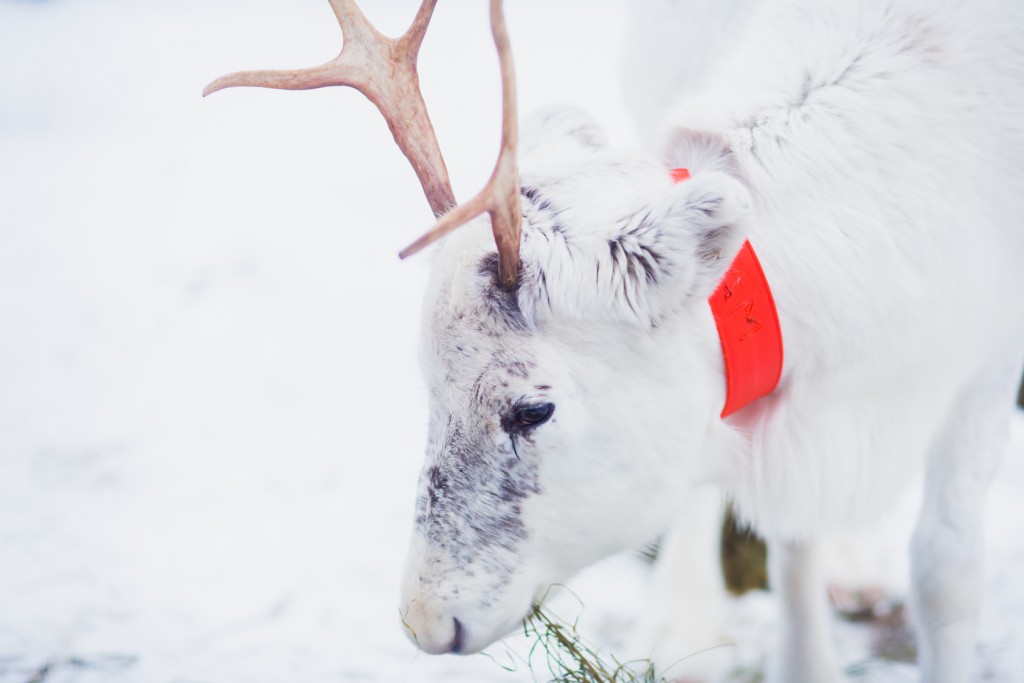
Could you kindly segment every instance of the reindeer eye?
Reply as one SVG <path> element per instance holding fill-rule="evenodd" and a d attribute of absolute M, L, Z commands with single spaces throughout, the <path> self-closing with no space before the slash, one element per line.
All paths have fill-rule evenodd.
<path fill-rule="evenodd" d="M 515 412 L 516 426 L 522 428 L 533 427 L 541 424 L 547 421 L 552 415 L 554 411 L 554 404 L 550 403 L 535 405 L 519 407 Z"/>

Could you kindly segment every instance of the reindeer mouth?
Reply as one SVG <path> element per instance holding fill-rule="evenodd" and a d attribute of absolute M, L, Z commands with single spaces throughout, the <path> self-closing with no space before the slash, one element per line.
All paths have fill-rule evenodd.
<path fill-rule="evenodd" d="M 498 603 L 453 605 L 450 601 L 415 594 L 406 600 L 402 623 L 407 636 L 418 649 L 429 654 L 447 654 L 468 655 L 478 653 L 511 634 L 519 630 L 539 606 L 539 599 L 548 593 L 547 585 L 540 585 L 530 594 L 519 593 L 518 597 L 506 594 Z"/>

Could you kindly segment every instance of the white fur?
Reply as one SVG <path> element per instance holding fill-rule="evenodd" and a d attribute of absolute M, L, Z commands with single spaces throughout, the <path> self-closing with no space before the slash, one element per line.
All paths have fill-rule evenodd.
<path fill-rule="evenodd" d="M 920 632 L 922 681 L 965 681 L 970 672 L 981 558 L 979 522 L 987 483 L 995 470 L 1024 347 L 1024 102 L 1024 6 L 1014 0 L 733 1 L 662 0 L 647 7 L 634 28 L 656 25 L 633 65 L 687 57 L 678 45 L 701 46 L 689 67 L 634 72 L 632 96 L 647 127 L 669 91 L 679 98 L 661 129 L 660 162 L 606 148 L 594 123 L 571 110 L 541 114 L 522 157 L 523 185 L 541 189 L 547 207 L 524 202 L 523 277 L 514 301 L 522 317 L 510 326 L 496 310 L 480 262 L 493 249 L 482 221 L 449 238 L 439 251 L 426 311 L 424 366 L 434 396 L 428 465 L 462 478 L 456 503 L 438 510 L 462 509 L 469 525 L 495 534 L 500 553 L 483 541 L 464 548 L 428 504 L 416 533 L 405 585 L 406 618 L 425 650 L 449 651 L 458 618 L 468 651 L 485 646 L 515 623 L 545 586 L 610 553 L 643 541 L 672 524 L 698 482 L 719 485 L 773 544 L 773 570 L 786 606 L 779 653 L 770 670 L 775 683 L 819 682 L 840 677 L 823 629 L 824 594 L 816 585 L 816 542 L 836 530 L 879 518 L 924 469 L 925 497 L 913 547 L 914 604 Z M 785 340 L 787 364 L 776 393 L 723 421 L 724 380 L 717 335 L 705 300 L 745 236 L 752 240 L 774 291 Z M 488 521 L 488 502 L 470 492 L 501 472 L 497 454 L 511 453 L 498 414 L 521 397 L 555 403 L 554 417 L 517 444 L 521 466 L 536 469 L 538 492 L 513 498 L 522 529 L 513 542 Z M 460 465 L 446 449 L 454 424 L 467 452 L 489 454 Z M 674 187 L 666 177 L 669 166 L 689 166 L 693 179 Z M 502 581 L 490 581 L 465 566 L 486 567 Z M 651 278 L 636 269 L 658 255 Z M 529 370 L 509 376 L 511 356 Z"/>

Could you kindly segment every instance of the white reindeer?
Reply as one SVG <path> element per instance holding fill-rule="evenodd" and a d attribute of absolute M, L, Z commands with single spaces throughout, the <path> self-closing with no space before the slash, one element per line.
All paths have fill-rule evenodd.
<path fill-rule="evenodd" d="M 679 521 L 703 484 L 719 486 L 770 541 L 772 586 L 783 602 L 780 642 L 768 679 L 776 683 L 838 681 L 816 553 L 818 541 L 836 529 L 877 518 L 923 468 L 926 489 L 912 546 L 913 589 L 922 681 L 963 682 L 970 677 L 982 560 L 980 525 L 986 488 L 996 468 L 1024 348 L 1024 6 L 1015 0 L 790 0 L 781 2 L 662 0 L 647 6 L 634 93 L 649 124 L 671 102 L 658 157 L 608 148 L 598 124 L 571 110 L 546 112 L 523 135 L 521 205 L 513 160 L 516 140 L 512 68 L 498 0 L 492 0 L 492 25 L 501 56 L 506 107 L 502 155 L 483 194 L 446 214 L 454 201 L 419 98 L 413 66 L 434 2 L 425 0 L 410 32 L 394 42 L 376 33 L 349 0 L 330 0 L 346 35 L 346 48 L 333 63 L 302 72 L 240 74 L 212 84 L 301 88 L 353 84 L 378 103 L 424 184 L 441 225 L 417 246 L 472 218 L 438 248 L 424 314 L 422 362 L 430 393 L 429 439 L 402 599 L 404 619 L 420 648 L 433 653 L 478 651 L 515 628 L 549 585 L 608 555 L 647 540 Z M 746 238 L 755 246 L 774 295 L 787 352 L 776 391 L 723 419 L 727 379 L 720 341 L 708 302 Z M 688 167 L 692 179 L 673 184 L 672 167 Z M 398 86 L 382 85 L 383 72 L 399 71 Z"/>

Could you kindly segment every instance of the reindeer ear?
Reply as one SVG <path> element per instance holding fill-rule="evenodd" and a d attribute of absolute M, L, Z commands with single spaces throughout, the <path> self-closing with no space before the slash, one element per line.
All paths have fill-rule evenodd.
<path fill-rule="evenodd" d="M 525 235 L 522 252 L 523 272 L 516 300 L 523 319 L 530 324 L 541 324 L 550 319 L 575 320 L 610 319 L 635 322 L 643 326 L 655 325 L 670 312 L 706 299 L 714 292 L 739 250 L 752 224 L 751 196 L 745 186 L 732 175 L 718 171 L 702 171 L 683 183 L 671 185 L 608 233 L 597 229 L 570 233 L 560 224 L 546 228 L 541 222 Z"/>
<path fill-rule="evenodd" d="M 651 204 L 638 225 L 626 234 L 635 236 L 638 248 L 656 256 L 658 288 L 662 295 L 676 302 L 707 298 L 714 292 L 749 233 L 752 220 L 751 197 L 746 187 L 732 175 L 718 171 L 702 171 L 694 174 L 691 179 L 675 185 Z"/>
<path fill-rule="evenodd" d="M 580 108 L 568 105 L 556 105 L 537 110 L 521 122 L 520 160 L 536 163 L 541 162 L 546 158 L 558 159 L 570 155 L 588 154 L 606 148 L 608 144 L 604 131 L 598 122 Z"/>

